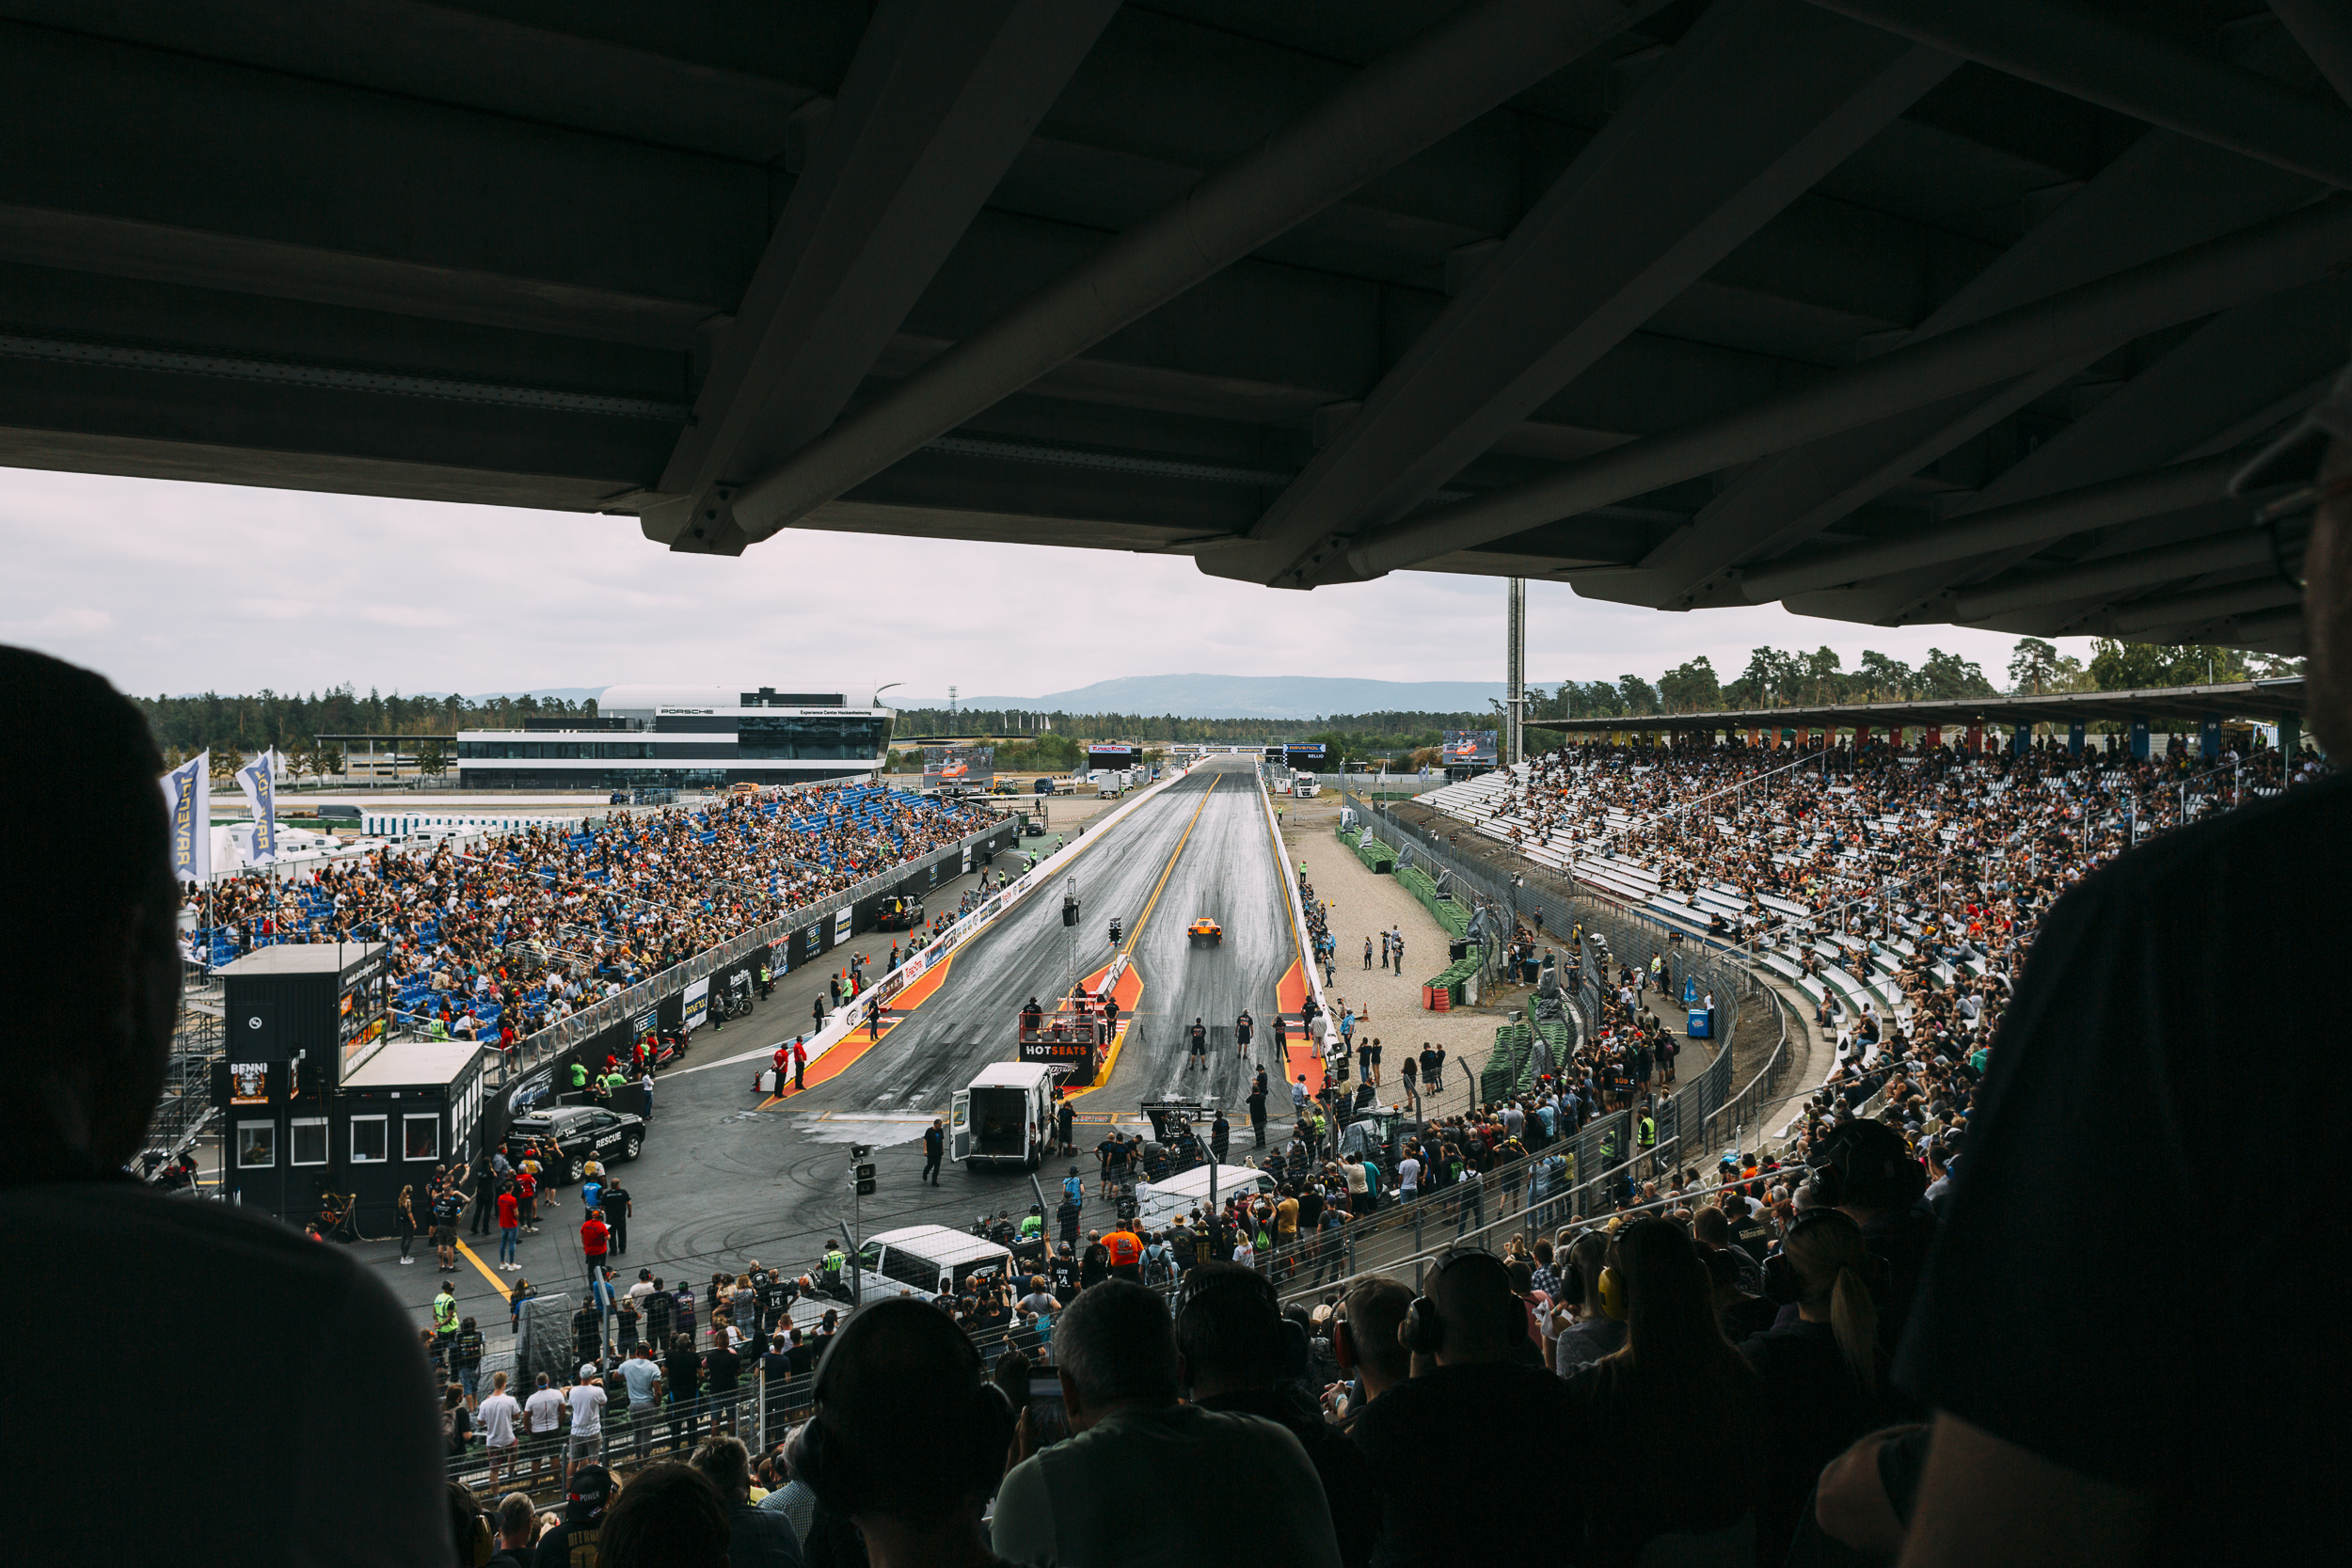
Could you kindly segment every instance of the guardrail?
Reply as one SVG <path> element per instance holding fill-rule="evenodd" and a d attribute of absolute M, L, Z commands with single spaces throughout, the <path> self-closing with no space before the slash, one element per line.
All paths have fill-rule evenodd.
<path fill-rule="evenodd" d="M 1263 808 L 1276 850 L 1286 906 L 1292 916 L 1304 978 L 1319 1009 L 1328 1011 L 1321 969 L 1313 955 L 1313 940 L 1296 874 L 1281 838 L 1279 822 L 1262 761 L 1255 773 Z"/>

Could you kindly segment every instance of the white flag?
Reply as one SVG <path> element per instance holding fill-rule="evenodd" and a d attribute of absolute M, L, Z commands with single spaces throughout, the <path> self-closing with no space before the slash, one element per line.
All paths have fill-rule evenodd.
<path fill-rule="evenodd" d="M 266 750 L 252 762 L 238 769 L 237 779 L 252 813 L 254 825 L 249 861 L 257 864 L 274 862 L 278 853 L 275 812 L 274 749 Z"/>
<path fill-rule="evenodd" d="M 212 879 L 209 758 L 208 751 L 163 776 L 161 783 L 170 819 L 170 856 L 174 875 L 180 880 L 202 883 Z"/>

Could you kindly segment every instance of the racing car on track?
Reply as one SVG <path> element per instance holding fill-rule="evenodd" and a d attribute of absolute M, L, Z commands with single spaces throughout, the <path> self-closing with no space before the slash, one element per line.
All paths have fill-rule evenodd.
<path fill-rule="evenodd" d="M 1202 916 L 1194 920 L 1187 928 L 1188 940 L 1195 942 L 1205 941 L 1214 943 L 1221 943 L 1222 933 L 1220 925 L 1213 918 Z"/>

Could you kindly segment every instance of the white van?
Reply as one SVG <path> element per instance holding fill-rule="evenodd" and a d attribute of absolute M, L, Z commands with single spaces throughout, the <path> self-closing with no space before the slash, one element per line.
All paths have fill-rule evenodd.
<path fill-rule="evenodd" d="M 1137 1223 L 1145 1229 L 1160 1229 L 1192 1209 L 1206 1207 L 1210 1193 L 1210 1167 L 1203 1164 L 1157 1183 L 1139 1183 L 1136 1189 L 1138 1207 Z M 1229 1165 L 1216 1166 L 1216 1196 L 1220 1207 L 1234 1195 L 1272 1194 L 1277 1184 L 1268 1173 L 1254 1167 Z"/>
<path fill-rule="evenodd" d="M 944 1295 L 951 1299 L 967 1292 L 970 1281 L 1002 1279 L 1014 1270 L 1011 1252 L 998 1243 L 942 1226 L 921 1225 L 882 1233 L 868 1239 L 858 1252 L 861 1306 L 897 1295 L 930 1301 Z"/>
<path fill-rule="evenodd" d="M 1038 1167 L 1053 1125 L 1053 1076 L 1045 1064 L 1001 1062 L 989 1065 L 953 1098 L 948 1136 L 950 1157 L 961 1164 L 1017 1164 L 1032 1171 Z"/>

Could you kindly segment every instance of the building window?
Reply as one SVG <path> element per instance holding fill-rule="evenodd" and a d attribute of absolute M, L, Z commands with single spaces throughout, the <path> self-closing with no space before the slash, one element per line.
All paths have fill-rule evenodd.
<path fill-rule="evenodd" d="M 290 1164 L 296 1166 L 326 1164 L 328 1157 L 328 1126 L 326 1117 L 294 1117 L 290 1124 L 291 1154 Z"/>
<path fill-rule="evenodd" d="M 380 1115 L 352 1117 L 350 1126 L 352 1162 L 356 1164 L 386 1163 L 388 1159 L 388 1136 L 387 1117 Z"/>
<path fill-rule="evenodd" d="M 440 1118 L 437 1114 L 404 1116 L 404 1157 L 410 1162 L 438 1160 Z"/>
<path fill-rule="evenodd" d="M 238 1121 L 236 1132 L 237 1164 L 241 1168 L 267 1168 L 277 1164 L 276 1123 L 271 1120 Z"/>
<path fill-rule="evenodd" d="M 745 716 L 739 721 L 739 756 L 744 760 L 805 759 L 837 760 L 878 757 L 886 749 L 886 721 L 879 717 L 836 718 Z"/>

